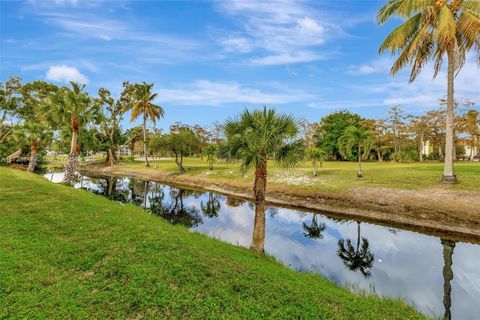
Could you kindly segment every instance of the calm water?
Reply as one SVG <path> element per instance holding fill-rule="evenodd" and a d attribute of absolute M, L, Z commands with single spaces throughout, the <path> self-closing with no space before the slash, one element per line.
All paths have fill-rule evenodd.
<path fill-rule="evenodd" d="M 265 207 L 265 230 L 264 244 L 266 253 L 274 256 L 285 264 L 297 270 L 317 272 L 341 285 L 357 290 L 375 291 L 379 295 L 402 298 L 429 316 L 444 316 L 457 320 L 469 320 L 480 319 L 480 245 L 450 241 L 410 231 L 390 228 L 369 223 L 335 219 L 325 215 L 277 207 Z M 251 246 L 255 217 L 255 206 L 250 202 L 213 193 L 185 190 L 158 183 L 126 178 L 100 177 L 95 178 L 84 176 L 74 186 L 104 195 L 116 201 L 131 202 L 145 208 L 152 214 L 160 216 L 172 223 L 185 225 L 191 230 L 238 245 Z M 48 173 L 44 176 L 55 183 L 61 181 L 64 173 Z"/>

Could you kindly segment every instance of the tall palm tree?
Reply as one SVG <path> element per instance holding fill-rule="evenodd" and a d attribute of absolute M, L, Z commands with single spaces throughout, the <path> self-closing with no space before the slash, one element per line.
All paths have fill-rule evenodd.
<path fill-rule="evenodd" d="M 323 237 L 322 233 L 325 229 L 326 227 L 325 223 L 321 223 L 319 224 L 317 220 L 317 213 L 314 213 L 312 217 L 312 221 L 310 226 L 308 226 L 304 221 L 303 226 L 304 231 L 304 236 L 313 239 L 322 239 Z"/>
<path fill-rule="evenodd" d="M 70 150 L 63 180 L 63 182 L 70 184 L 73 180 L 78 163 L 78 159 L 80 152 L 80 146 L 78 142 L 80 128 L 92 119 L 98 109 L 98 105 L 92 102 L 92 100 L 86 92 L 84 92 L 85 86 L 74 82 L 70 82 L 71 88 L 64 87 L 56 94 L 52 96 L 49 110 L 49 115 L 60 124 L 69 126 L 71 137 Z"/>
<path fill-rule="evenodd" d="M 149 84 L 143 82 L 138 84 L 126 84 L 126 89 L 129 94 L 129 101 L 126 105 L 126 110 L 131 110 L 131 117 L 130 121 L 132 122 L 142 115 L 143 119 L 143 140 L 144 144 L 145 166 L 149 167 L 148 158 L 147 136 L 146 129 L 147 120 L 150 120 L 155 126 L 157 118 L 158 120 L 164 116 L 164 109 L 160 106 L 154 104 L 153 102 L 159 94 L 151 92 L 154 85 L 153 83 Z"/>
<path fill-rule="evenodd" d="M 29 162 L 27 170 L 29 172 L 33 172 L 37 165 L 38 159 L 38 155 L 41 148 L 51 141 L 53 137 L 53 133 L 51 129 L 44 123 L 40 122 L 36 122 L 31 119 L 24 122 L 22 126 L 16 128 L 15 132 L 15 136 L 24 143 L 28 143 L 30 147 L 30 155 Z"/>
<path fill-rule="evenodd" d="M 344 156 L 352 156 L 353 150 L 357 149 L 358 166 L 357 177 L 360 178 L 363 176 L 362 169 L 362 158 L 368 157 L 373 146 L 374 138 L 373 134 L 369 128 L 365 127 L 349 126 L 351 127 L 346 128 L 343 134 L 339 139 L 339 147 L 340 153 Z"/>
<path fill-rule="evenodd" d="M 346 247 L 345 244 L 345 240 L 343 239 L 339 240 L 337 253 L 339 257 L 343 260 L 344 265 L 351 270 L 354 271 L 360 270 L 363 275 L 368 278 L 371 274 L 370 270 L 373 266 L 374 260 L 374 254 L 370 251 L 369 246 L 369 241 L 365 238 L 360 236 L 360 222 L 357 221 L 357 241 L 356 248 L 354 248 L 350 239 L 346 239 Z"/>
<path fill-rule="evenodd" d="M 252 240 L 251 249 L 260 252 L 264 252 L 265 225 L 265 195 L 267 184 L 267 159 L 272 159 L 278 164 L 287 168 L 297 165 L 303 156 L 303 147 L 298 139 L 299 127 L 298 123 L 291 115 L 277 114 L 274 109 L 265 109 L 251 112 L 246 110 L 238 117 L 227 121 L 225 125 L 225 133 L 226 141 L 221 147 L 220 154 L 223 158 L 240 160 L 242 173 L 255 167 L 255 175 L 253 187 L 254 202 L 256 207 L 254 229 Z"/>
<path fill-rule="evenodd" d="M 452 267 L 453 261 L 452 259 L 454 251 L 455 246 L 455 242 L 450 240 L 445 239 L 441 239 L 441 243 L 443 247 L 443 253 L 444 265 L 443 269 L 444 289 L 444 295 L 443 300 L 445 312 L 444 313 L 444 320 L 451 320 L 451 285 L 450 283 L 453 278 L 453 272 Z"/>
<path fill-rule="evenodd" d="M 409 63 L 411 67 L 410 82 L 414 81 L 417 76 L 430 59 L 435 60 L 434 69 L 434 77 L 439 73 L 445 55 L 448 61 L 447 74 L 447 108 L 445 154 L 445 163 L 442 183 L 456 183 L 456 178 L 453 165 L 454 143 L 454 78 L 465 62 L 466 54 L 471 48 L 476 47 L 477 60 L 480 64 L 480 4 L 478 0 L 390 0 L 377 12 L 377 20 L 381 25 L 394 16 L 407 20 L 394 30 L 385 40 L 380 48 L 380 52 L 389 51 L 394 55 L 398 53 L 398 57 L 391 69 L 391 74 L 395 74 Z"/>

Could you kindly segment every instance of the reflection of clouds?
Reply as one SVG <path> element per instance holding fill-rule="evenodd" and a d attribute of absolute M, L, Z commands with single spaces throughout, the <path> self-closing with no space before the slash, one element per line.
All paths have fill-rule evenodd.
<path fill-rule="evenodd" d="M 377 294 L 392 297 L 401 297 L 416 306 L 428 315 L 443 315 L 443 278 L 442 273 L 443 265 L 442 246 L 439 239 L 408 231 L 404 231 L 394 234 L 385 227 L 361 222 L 361 237 L 367 238 L 375 258 L 371 276 L 368 280 L 359 272 L 352 272 L 345 267 L 341 259 L 337 256 L 338 239 L 351 239 L 355 247 L 357 239 L 357 222 L 339 223 L 322 215 L 317 216 L 318 223 L 326 223 L 326 228 L 322 234 L 324 239 L 315 239 L 305 238 L 302 226 L 303 222 L 310 224 L 312 219 L 311 213 L 282 208 L 278 208 L 278 212 L 273 216 L 266 214 L 266 236 L 265 247 L 267 254 L 272 255 L 285 264 L 295 269 L 305 271 L 315 271 L 340 284 L 354 285 L 358 288 L 369 290 L 373 286 Z M 480 273 L 479 268 L 480 246 L 471 244 L 457 243 L 453 256 L 453 265 L 454 277 L 452 281 L 452 318 L 456 320 L 477 319 L 479 308 L 477 300 L 480 295 Z M 217 196 L 221 204 L 219 216 L 210 218 L 204 218 L 203 223 L 192 230 L 230 243 L 248 247 L 251 241 L 254 217 L 254 212 L 247 202 L 237 207 L 228 207 L 225 197 Z M 184 196 L 184 207 L 200 209 L 200 203 L 208 201 L 208 192 L 195 199 L 194 195 Z M 99 190 L 99 180 L 84 178 L 83 186 L 92 189 Z M 162 186 L 165 204 L 171 203 L 172 199 L 170 192 L 173 188 Z M 118 179 L 117 190 L 128 189 L 129 179 Z M 64 173 L 53 173 L 53 182 L 61 182 Z M 157 190 L 155 183 L 149 186 L 150 196 L 154 196 Z M 51 173 L 44 176 L 50 180 Z M 76 183 L 77 189 L 81 183 Z"/>

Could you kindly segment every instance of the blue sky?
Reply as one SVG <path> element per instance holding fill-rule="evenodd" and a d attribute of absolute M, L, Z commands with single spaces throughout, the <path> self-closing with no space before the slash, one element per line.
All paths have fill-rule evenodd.
<path fill-rule="evenodd" d="M 432 81 L 432 67 L 428 65 L 414 84 L 408 85 L 408 70 L 392 78 L 388 73 L 392 60 L 389 55 L 378 55 L 378 48 L 384 38 L 401 20 L 394 20 L 381 27 L 375 23 L 375 13 L 384 2 L 348 0 L 334 1 L 247 1 L 243 0 L 207 1 L 128 1 L 33 0 L 24 2 L 0 1 L 1 11 L 1 80 L 5 81 L 9 75 L 20 75 L 26 81 L 42 79 L 58 84 L 71 80 L 87 83 L 87 91 L 94 96 L 100 87 L 106 87 L 118 96 L 124 80 L 154 82 L 159 104 L 165 108 L 166 116 L 157 126 L 167 128 L 175 121 L 205 125 L 234 115 L 244 108 L 257 108 L 265 105 L 314 121 L 335 110 L 345 109 L 373 118 L 385 116 L 390 106 L 397 105 L 415 115 L 437 107 L 437 100 L 444 96 L 446 79 L 443 71 Z M 480 70 L 470 55 L 466 64 L 456 79 L 457 97 L 480 102 Z"/>

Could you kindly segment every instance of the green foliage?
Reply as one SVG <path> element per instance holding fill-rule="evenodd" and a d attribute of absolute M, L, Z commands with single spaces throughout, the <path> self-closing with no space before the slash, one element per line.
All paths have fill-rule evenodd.
<path fill-rule="evenodd" d="M 351 126 L 346 128 L 343 134 L 339 139 L 339 149 L 341 154 L 346 157 L 352 157 L 354 154 L 354 149 L 358 152 L 356 156 L 358 160 L 358 156 L 359 157 L 364 160 L 369 155 L 373 145 L 373 135 L 370 129 L 362 126 Z"/>
<path fill-rule="evenodd" d="M 321 137 L 319 147 L 328 154 L 331 158 L 339 160 L 343 157 L 339 149 L 339 140 L 342 136 L 347 128 L 351 126 L 357 126 L 362 119 L 358 114 L 349 113 L 351 112 L 344 110 L 329 114 L 321 119 L 317 131 L 316 135 Z"/>
<path fill-rule="evenodd" d="M 145 123 L 148 119 L 155 124 L 157 119 L 164 117 L 164 108 L 153 103 L 159 94 L 151 92 L 154 85 L 153 83 L 147 84 L 146 82 L 130 84 L 127 81 L 124 85 L 124 89 L 122 95 L 123 99 L 124 111 L 131 111 L 131 116 L 130 121 L 132 122 L 139 117 L 142 116 Z"/>
<path fill-rule="evenodd" d="M 221 147 L 220 153 L 223 158 L 233 160 L 240 160 L 242 172 L 244 172 L 260 163 L 272 158 L 277 164 L 287 168 L 295 166 L 303 157 L 303 143 L 298 139 L 299 127 L 298 123 L 292 116 L 283 114 L 277 114 L 274 109 L 267 109 L 266 107 L 262 110 L 256 110 L 252 112 L 246 110 L 237 118 L 228 120 L 225 125 L 225 131 L 226 141 Z"/>
<path fill-rule="evenodd" d="M 214 144 L 209 144 L 204 148 L 203 153 L 207 158 L 207 162 L 208 162 L 210 170 L 214 169 L 213 168 L 213 164 L 216 160 L 217 159 L 219 150 L 218 145 Z"/>

